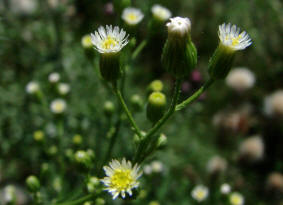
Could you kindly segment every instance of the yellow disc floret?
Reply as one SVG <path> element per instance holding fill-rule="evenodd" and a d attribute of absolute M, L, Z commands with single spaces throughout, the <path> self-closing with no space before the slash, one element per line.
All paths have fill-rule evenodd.
<path fill-rule="evenodd" d="M 118 45 L 119 42 L 115 39 L 110 36 L 106 36 L 108 37 L 103 41 L 102 46 L 103 49 L 110 49 L 112 47 L 116 47 L 114 46 Z"/>
<path fill-rule="evenodd" d="M 116 189 L 120 191 L 125 191 L 130 188 L 131 188 L 132 184 L 134 181 L 134 180 L 131 174 L 131 170 L 127 170 L 117 169 L 113 175 L 110 180 L 111 182 L 111 187 Z"/>

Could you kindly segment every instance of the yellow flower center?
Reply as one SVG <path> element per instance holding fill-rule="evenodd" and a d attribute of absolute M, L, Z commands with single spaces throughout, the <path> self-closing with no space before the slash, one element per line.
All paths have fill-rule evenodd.
<path fill-rule="evenodd" d="M 110 49 L 112 47 L 116 46 L 118 43 L 118 41 L 110 36 L 107 36 L 107 37 L 102 44 L 102 48 L 106 49 Z"/>
<path fill-rule="evenodd" d="M 83 37 L 83 43 L 82 43 L 84 47 L 86 47 L 87 48 L 92 46 L 91 36 L 90 35 L 86 35 L 88 36 Z"/>
<path fill-rule="evenodd" d="M 241 198 L 237 196 L 233 196 L 231 199 L 231 203 L 234 205 L 238 205 L 241 204 Z"/>
<path fill-rule="evenodd" d="M 135 14 L 131 13 L 130 12 L 127 16 L 127 19 L 131 21 L 133 21 L 137 20 L 137 16 Z"/>
<path fill-rule="evenodd" d="M 242 36 L 240 34 L 239 36 L 232 39 L 232 45 L 235 46 L 239 44 L 239 41 Z"/>
<path fill-rule="evenodd" d="M 196 193 L 196 197 L 199 199 L 203 199 L 205 195 L 204 191 L 199 191 Z"/>
<path fill-rule="evenodd" d="M 63 110 L 63 104 L 61 103 L 56 103 L 54 107 L 56 111 L 60 111 Z"/>
<path fill-rule="evenodd" d="M 114 174 L 112 175 L 110 181 L 111 179 L 111 188 L 114 188 L 118 190 L 118 191 L 127 190 L 129 188 L 131 188 L 131 186 L 134 181 L 133 177 L 131 175 L 131 170 L 128 170 L 116 169 Z"/>

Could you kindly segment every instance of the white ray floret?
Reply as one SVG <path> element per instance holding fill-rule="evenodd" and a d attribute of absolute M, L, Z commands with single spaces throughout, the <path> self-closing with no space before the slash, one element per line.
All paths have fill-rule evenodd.
<path fill-rule="evenodd" d="M 144 15 L 141 10 L 136 8 L 130 7 L 124 9 L 122 15 L 122 19 L 129 25 L 136 25 L 141 22 L 144 16 Z"/>
<path fill-rule="evenodd" d="M 235 25 L 227 24 L 223 23 L 225 24 L 220 25 L 218 34 L 222 45 L 223 45 L 235 51 L 238 50 L 244 50 L 244 49 L 252 44 L 252 42 L 249 36 L 246 31 L 244 31 L 240 32 L 240 28 L 239 28 Z"/>
<path fill-rule="evenodd" d="M 176 35 L 180 35 L 178 36 L 182 37 L 188 33 L 191 29 L 191 22 L 189 18 L 177 17 L 173 17 L 175 18 L 170 18 L 170 23 L 169 21 L 166 25 L 168 29 L 168 34 L 171 35 L 171 34 Z"/>
<path fill-rule="evenodd" d="M 192 190 L 191 194 L 194 199 L 199 202 L 201 202 L 205 200 L 208 196 L 209 195 L 209 191 L 207 187 L 202 185 L 198 185 Z"/>
<path fill-rule="evenodd" d="M 153 14 L 154 17 L 162 21 L 167 21 L 172 15 L 171 11 L 168 9 L 158 4 L 157 4 L 153 5 L 153 6 L 151 10 Z"/>
<path fill-rule="evenodd" d="M 125 197 L 127 192 L 130 197 L 132 194 L 132 189 L 137 188 L 139 185 L 138 179 L 142 174 L 141 170 L 140 172 L 140 167 L 136 164 L 132 167 L 132 163 L 124 158 L 121 162 L 117 160 L 112 160 L 109 165 L 110 166 L 104 166 L 103 168 L 105 172 L 106 176 L 101 180 L 104 184 L 106 186 L 105 190 L 106 190 L 112 194 L 113 198 L 114 199 L 116 199 L 120 194 L 124 199 Z"/>
<path fill-rule="evenodd" d="M 91 34 L 91 40 L 94 47 L 99 53 L 116 53 L 120 51 L 123 47 L 127 45 L 128 41 L 128 36 L 124 30 L 119 28 L 118 26 L 112 27 L 112 25 L 108 26 L 107 24 L 105 29 L 102 25 L 98 29 L 98 30 Z"/>

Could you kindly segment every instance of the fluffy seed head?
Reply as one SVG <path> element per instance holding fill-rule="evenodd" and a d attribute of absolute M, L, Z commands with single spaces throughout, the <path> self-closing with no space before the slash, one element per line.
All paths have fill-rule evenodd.
<path fill-rule="evenodd" d="M 278 90 L 273 93 L 265 98 L 264 105 L 264 110 L 266 114 L 271 116 L 274 115 L 283 116 L 283 90 Z"/>
<path fill-rule="evenodd" d="M 248 89 L 252 88 L 255 82 L 255 78 L 254 73 L 251 72 L 251 71 L 246 68 L 236 68 L 231 70 L 226 78 L 226 84 L 237 91 L 244 91 Z"/>
<path fill-rule="evenodd" d="M 168 9 L 158 4 L 157 4 L 153 5 L 153 6 L 151 10 L 154 17 L 155 18 L 161 21 L 167 21 L 172 15 L 171 11 Z"/>
<path fill-rule="evenodd" d="M 259 160 L 263 157 L 264 153 L 264 143 L 261 138 L 262 137 L 257 136 L 253 136 L 243 141 L 240 146 L 240 156 L 244 157 L 244 159 L 252 161 L 256 161 Z"/>

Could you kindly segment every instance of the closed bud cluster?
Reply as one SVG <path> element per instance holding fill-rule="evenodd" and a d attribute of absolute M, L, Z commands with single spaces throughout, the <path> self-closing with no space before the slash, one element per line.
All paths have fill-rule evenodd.
<path fill-rule="evenodd" d="M 166 97 L 163 93 L 159 92 L 154 92 L 149 96 L 148 100 L 147 109 L 147 118 L 153 123 L 157 122 L 163 115 L 165 111 L 166 105 Z"/>
<path fill-rule="evenodd" d="M 92 159 L 86 151 L 80 150 L 76 152 L 74 156 L 75 161 L 79 166 L 81 168 L 84 170 L 88 170 L 92 165 Z"/>
<path fill-rule="evenodd" d="M 240 33 L 240 28 L 239 28 L 235 25 L 227 24 L 227 26 L 224 22 L 224 24 L 220 25 L 218 34 L 219 36 L 220 42 L 209 62 L 209 73 L 211 78 L 216 79 L 223 79 L 226 77 L 232 66 L 233 61 L 236 53 L 236 51 L 243 50 L 247 47 L 251 45 L 251 40 L 248 34 L 244 31 Z"/>
<path fill-rule="evenodd" d="M 163 49 L 162 58 L 162 62 L 167 71 L 171 74 L 177 78 L 182 78 L 188 75 L 196 65 L 197 61 L 197 51 L 191 39 L 190 33 L 191 29 L 191 22 L 189 18 L 176 17 L 174 18 L 170 18 L 170 22 L 166 24 L 168 31 L 168 37 Z"/>
<path fill-rule="evenodd" d="M 40 187 L 40 183 L 37 177 L 32 175 L 30 176 L 26 179 L 26 184 L 29 190 L 29 191 L 34 193 L 38 191 L 39 191 Z"/>
<path fill-rule="evenodd" d="M 97 193 L 98 189 L 99 190 L 98 188 L 100 184 L 100 182 L 98 178 L 96 177 L 90 177 L 87 183 L 87 189 L 89 193 Z"/>

